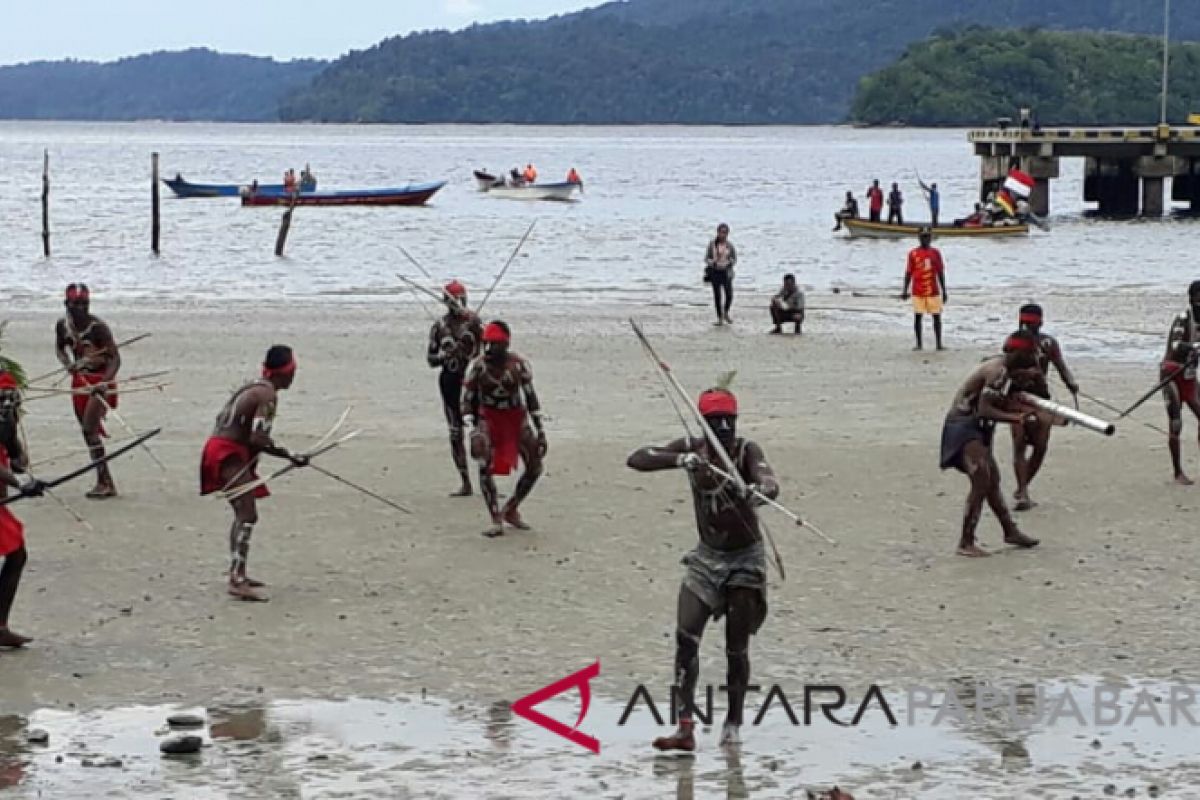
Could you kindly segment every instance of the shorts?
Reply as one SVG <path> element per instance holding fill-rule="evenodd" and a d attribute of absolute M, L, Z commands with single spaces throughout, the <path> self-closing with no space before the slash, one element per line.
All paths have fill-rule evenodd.
<path fill-rule="evenodd" d="M 1165 379 L 1169 375 L 1175 374 L 1172 382 L 1178 391 L 1181 402 L 1190 403 L 1196 399 L 1197 382 L 1194 376 L 1189 377 L 1193 369 L 1172 361 L 1163 361 L 1160 367 L 1160 379 Z"/>
<path fill-rule="evenodd" d="M 914 296 L 911 298 L 915 314 L 942 314 L 943 304 L 940 296 L 935 295 L 930 297 L 922 297 Z"/>
<path fill-rule="evenodd" d="M 761 541 L 736 551 L 719 551 L 700 542 L 695 549 L 684 556 L 681 563 L 688 568 L 682 584 L 711 610 L 713 618 L 718 620 L 726 613 L 728 605 L 728 589 L 737 588 L 756 590 L 760 600 L 751 628 L 751 633 L 757 633 L 766 617 L 767 571 L 765 553 Z"/>
<path fill-rule="evenodd" d="M 970 414 L 952 414 L 946 417 L 944 422 L 941 441 L 939 467 L 944 470 L 953 467 L 961 472 L 967 472 L 962 459 L 963 452 L 970 441 L 980 441 L 990 449 L 995 426 Z"/>

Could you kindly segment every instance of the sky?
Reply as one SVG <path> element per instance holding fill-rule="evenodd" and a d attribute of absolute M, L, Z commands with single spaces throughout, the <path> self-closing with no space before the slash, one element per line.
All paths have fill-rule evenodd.
<path fill-rule="evenodd" d="M 603 0 L 39 0 L 0 0 L 0 64 L 69 58 L 106 61 L 145 52 L 203 46 L 225 52 L 248 53 L 286 59 L 301 57 L 334 58 L 352 49 L 364 49 L 389 36 L 434 28 L 456 29 L 478 22 L 523 18 L 542 18 L 600 4 Z"/>

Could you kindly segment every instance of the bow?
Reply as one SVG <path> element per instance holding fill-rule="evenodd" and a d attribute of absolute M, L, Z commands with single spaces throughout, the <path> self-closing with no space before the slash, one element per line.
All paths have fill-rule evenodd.
<path fill-rule="evenodd" d="M 121 447 L 79 468 L 57 478 L 42 482 L 43 488 L 51 489 L 85 474 L 107 463 L 137 447 L 143 445 L 146 441 L 160 433 L 161 427 L 149 431 L 145 433 Z M 26 496 L 18 494 L 0 499 L 0 507 L 24 498 Z"/>

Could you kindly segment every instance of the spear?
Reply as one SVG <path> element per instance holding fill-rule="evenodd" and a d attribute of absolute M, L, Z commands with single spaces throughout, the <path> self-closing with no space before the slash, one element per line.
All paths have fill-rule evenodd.
<path fill-rule="evenodd" d="M 108 453 L 104 456 L 96 459 L 85 465 L 57 478 L 43 482 L 44 488 L 50 489 L 67 482 L 103 465 L 128 452 L 134 448 L 143 444 L 149 439 L 161 432 L 161 428 L 157 428 L 143 434 L 132 441 L 119 448 Z M 22 499 L 24 495 L 17 494 L 0 499 L 0 505 L 5 505 Z"/>
<path fill-rule="evenodd" d="M 502 269 L 497 275 L 488 291 L 479 305 L 476 310 L 476 315 L 481 314 L 483 308 L 500 281 L 503 277 L 517 256 L 523 246 L 531 234 L 537 221 L 536 217 L 531 223 L 528 229 L 517 244 L 509 258 Z"/>
<path fill-rule="evenodd" d="M 50 372 L 28 380 L 28 383 L 34 383 L 54 377 L 69 369 L 65 366 L 62 366 Z M 117 348 L 119 348 L 131 345 L 152 335 L 148 332 L 130 338 L 116 344 Z"/>

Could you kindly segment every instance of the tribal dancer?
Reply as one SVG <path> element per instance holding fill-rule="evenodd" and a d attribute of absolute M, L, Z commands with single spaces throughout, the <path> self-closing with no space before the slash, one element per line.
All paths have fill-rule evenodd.
<path fill-rule="evenodd" d="M 0 370 L 0 497 L 5 497 L 10 487 L 29 497 L 40 496 L 45 488 L 40 481 L 32 480 L 23 485 L 15 474 L 25 472 L 27 459 L 18 434 L 21 397 L 18 383 L 10 372 Z M 4 560 L 0 573 L 0 648 L 19 648 L 33 640 L 13 632 L 9 626 L 10 613 L 27 559 L 22 523 L 9 510 L 7 506 L 0 506 L 0 559 Z"/>
<path fill-rule="evenodd" d="M 953 466 L 969 478 L 970 484 L 957 554 L 969 557 L 982 557 L 990 554 L 977 545 L 975 535 L 985 499 L 1002 526 L 1006 543 L 1025 548 L 1035 547 L 1039 541 L 1021 533 L 1006 506 L 1000 487 L 1000 471 L 992 451 L 994 428 L 997 421 L 1020 425 L 1034 412 L 1023 410 L 1011 411 L 1008 395 L 1013 383 L 1028 384 L 1041 375 L 1035 354 L 1037 343 L 1029 331 L 1014 332 L 1008 339 L 1009 349 L 1005 354 L 989 358 L 973 370 L 956 394 L 942 430 L 940 465 L 943 470 Z"/>
<path fill-rule="evenodd" d="M 741 495 L 734 483 L 708 470 L 709 463 L 720 461 L 705 439 L 682 438 L 661 447 L 643 447 L 629 456 L 627 466 L 640 472 L 680 468 L 688 470 L 700 542 L 681 562 L 688 568 L 678 597 L 675 663 L 675 684 L 678 688 L 678 729 L 670 736 L 657 738 L 652 745 L 659 750 L 694 750 L 694 697 L 699 671 L 699 649 L 708 618 L 726 617 L 727 679 L 729 706 L 721 737 L 721 744 L 739 745 L 745 695 L 750 678 L 749 638 L 758 631 L 766 617 L 766 559 L 752 494 Z M 735 395 L 723 389 L 711 389 L 700 395 L 698 407 L 748 487 L 774 500 L 781 489 L 759 444 L 736 436 L 738 407 Z"/>
<path fill-rule="evenodd" d="M 438 381 L 446 420 L 448 426 L 452 457 L 461 479 L 460 489 L 450 495 L 456 497 L 470 496 L 472 492 L 465 447 L 461 403 L 462 384 L 466 368 L 479 353 L 482 335 L 482 323 L 467 305 L 467 288 L 456 280 L 444 286 L 443 298 L 448 308 L 447 314 L 433 324 L 430 333 L 427 358 L 430 367 L 441 368 Z"/>
<path fill-rule="evenodd" d="M 479 462 L 480 486 L 493 524 L 482 535 L 493 537 L 502 535 L 504 523 L 521 530 L 530 529 L 519 514 L 519 506 L 531 491 L 542 473 L 544 457 L 548 449 L 538 397 L 533 387 L 531 367 L 527 361 L 509 350 L 511 333 L 506 323 L 498 320 L 490 323 L 482 330 L 483 353 L 471 362 L 464 380 L 461 411 L 463 418 L 473 429 L 470 439 L 471 456 Z M 518 456 L 524 464 L 524 471 L 517 482 L 513 495 L 500 510 L 494 475 L 509 475 L 517 464 Z M 532 419 L 533 429 L 527 423 Z"/>
<path fill-rule="evenodd" d="M 1028 510 L 1038 505 L 1030 498 L 1028 488 L 1040 470 L 1046 455 L 1053 424 L 1043 416 L 1029 416 L 1024 424 L 1011 425 L 1013 445 L 1013 463 L 1017 486 L 1014 496 L 1016 512 Z M 1028 331 L 1034 337 L 1032 343 L 1037 361 L 1039 375 L 1027 385 L 1016 388 L 1050 400 L 1048 381 L 1049 369 L 1052 364 L 1071 394 L 1077 396 L 1079 388 L 1063 357 L 1059 344 L 1053 336 L 1041 332 L 1043 313 L 1041 305 L 1028 304 L 1021 307 L 1019 314 L 1019 329 Z M 1029 340 L 1010 340 L 1013 345 L 1029 344 Z M 1027 458 L 1028 447 L 1033 447 L 1032 455 Z M 1010 343 L 1006 341 L 1004 351 L 1008 353 Z"/>
<path fill-rule="evenodd" d="M 107 435 L 102 422 L 109 409 L 118 407 L 115 377 L 121 366 L 121 358 L 117 344 L 108 326 L 89 312 L 90 291 L 85 283 L 73 283 L 67 286 L 65 300 L 66 313 L 56 326 L 56 355 L 63 366 L 72 376 L 73 401 L 74 412 L 93 460 L 101 459 L 105 453 L 101 437 Z M 108 464 L 98 466 L 96 486 L 85 495 L 93 500 L 115 497 L 117 492 Z"/>
<path fill-rule="evenodd" d="M 200 466 L 201 495 L 231 490 L 257 479 L 255 468 L 260 452 L 289 461 L 299 467 L 306 466 L 309 460 L 275 444 L 271 432 L 277 409 L 277 393 L 291 387 L 297 366 L 291 348 L 278 344 L 268 349 L 262 368 L 262 378 L 240 388 L 229 399 L 218 415 L 213 433 L 205 443 Z M 228 593 L 239 600 L 264 601 L 268 599 L 260 590 L 265 584 L 249 577 L 246 571 L 251 535 L 258 520 L 256 500 L 270 495 L 268 488 L 262 485 L 229 501 L 235 515 L 230 530 L 231 565 L 229 575 Z"/>
<path fill-rule="evenodd" d="M 1200 400 L 1197 395 L 1196 369 L 1200 351 L 1197 323 L 1200 318 L 1200 280 L 1192 282 L 1189 288 L 1189 307 L 1174 318 L 1168 333 L 1166 354 L 1160 366 L 1160 380 L 1168 381 L 1162 390 L 1169 421 L 1169 449 L 1176 483 L 1183 485 L 1193 485 L 1194 481 L 1187 476 L 1182 468 L 1180 438 L 1183 429 L 1182 406 L 1186 404 L 1200 423 Z"/>

